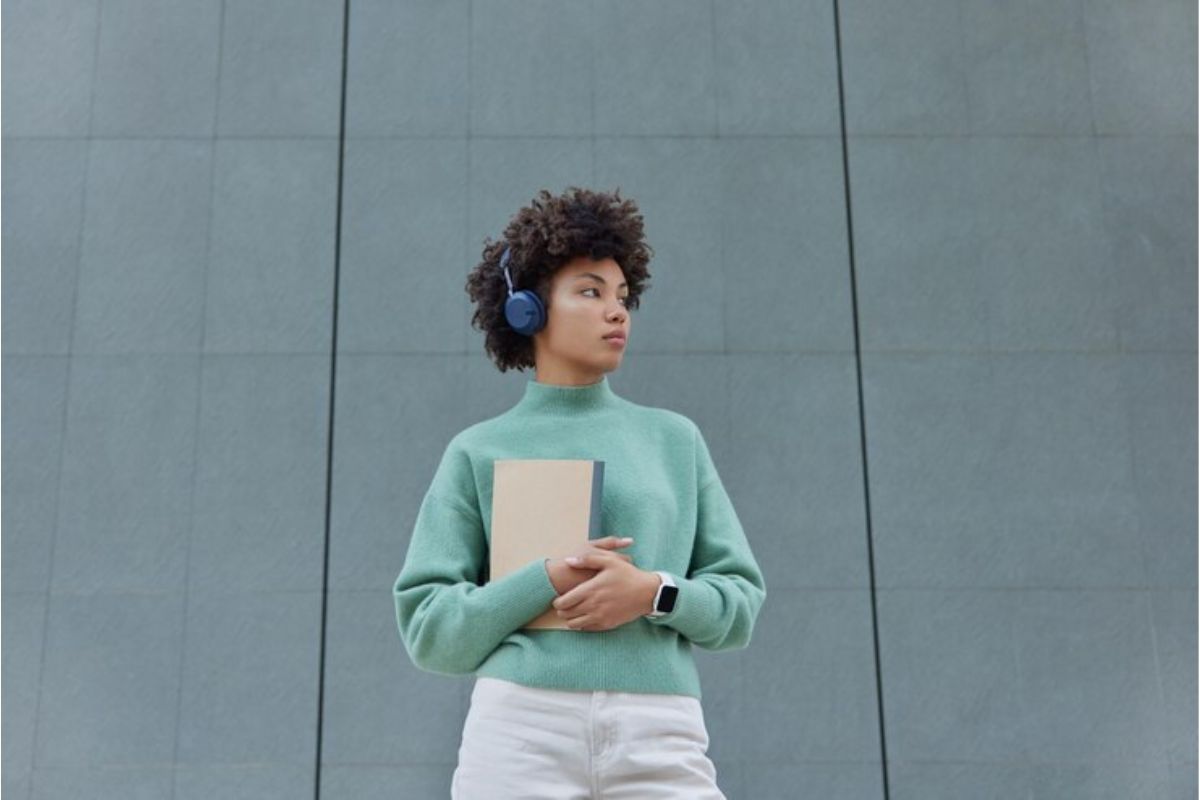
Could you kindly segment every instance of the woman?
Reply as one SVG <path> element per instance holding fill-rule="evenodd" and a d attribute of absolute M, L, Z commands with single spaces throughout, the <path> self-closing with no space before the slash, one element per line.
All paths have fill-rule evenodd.
<path fill-rule="evenodd" d="M 606 376 L 621 364 L 632 328 L 630 316 L 647 284 L 650 254 L 635 202 L 573 186 L 557 198 L 545 190 L 509 222 L 502 241 L 488 244 L 465 286 L 477 308 L 471 322 L 486 333 L 485 348 L 499 370 L 535 368 L 519 402 L 504 413 L 464 429 L 449 442 L 417 515 L 404 565 L 393 587 L 398 626 L 406 650 L 416 666 L 429 672 L 476 675 L 451 788 L 452 798 L 723 798 L 708 751 L 700 684 L 691 649 L 732 650 L 747 646 L 766 593 L 763 578 L 698 426 L 678 412 L 636 404 L 614 394 Z M 536 559 L 496 580 L 487 580 L 493 460 L 500 458 L 596 459 L 606 462 L 600 525 L 608 535 L 578 550 L 577 558 Z M 553 605 L 569 629 L 521 629 Z"/>

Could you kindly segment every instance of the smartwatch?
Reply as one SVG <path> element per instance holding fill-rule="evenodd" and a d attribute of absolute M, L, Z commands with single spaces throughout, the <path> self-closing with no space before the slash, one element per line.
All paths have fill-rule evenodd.
<path fill-rule="evenodd" d="M 664 571 L 654 571 L 660 576 L 661 580 L 652 605 L 653 610 L 644 616 L 651 618 L 660 617 L 669 613 L 674 609 L 678 593 L 678 589 L 671 575 Z"/>

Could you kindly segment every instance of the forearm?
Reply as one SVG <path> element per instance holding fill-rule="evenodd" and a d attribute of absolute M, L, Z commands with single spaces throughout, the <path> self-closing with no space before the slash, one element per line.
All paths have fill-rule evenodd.
<path fill-rule="evenodd" d="M 531 563 L 482 587 L 466 582 L 451 585 L 404 575 L 397 580 L 394 590 L 398 626 L 405 646 L 414 664 L 424 670 L 449 674 L 468 674 L 474 672 L 504 638 L 544 611 L 553 599 L 553 590 L 541 562 Z"/>

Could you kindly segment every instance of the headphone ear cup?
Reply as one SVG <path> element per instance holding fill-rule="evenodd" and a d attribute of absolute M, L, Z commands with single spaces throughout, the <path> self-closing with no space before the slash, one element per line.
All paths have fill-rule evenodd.
<path fill-rule="evenodd" d="M 510 295 L 505 301 L 505 317 L 511 327 L 518 333 L 529 337 L 541 330 L 546 324 L 546 313 L 544 305 L 536 293 L 526 290 L 520 290 Z"/>
<path fill-rule="evenodd" d="M 544 328 L 548 320 L 546 309 L 539 295 L 536 292 L 528 291 L 532 306 L 537 310 L 531 317 L 531 324 L 532 328 L 529 335 L 539 332 Z"/>
<path fill-rule="evenodd" d="M 505 317 L 510 327 L 521 335 L 530 336 L 541 330 L 547 324 L 547 314 L 544 305 L 536 292 L 525 290 L 513 291 L 512 282 L 508 267 L 511 257 L 511 247 L 506 247 L 501 257 L 500 266 L 504 274 L 508 289 L 508 295 L 505 301 L 504 309 Z"/>

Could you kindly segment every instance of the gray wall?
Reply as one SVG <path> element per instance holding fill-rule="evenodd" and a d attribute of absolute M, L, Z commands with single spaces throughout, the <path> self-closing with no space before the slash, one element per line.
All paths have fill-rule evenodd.
<path fill-rule="evenodd" d="M 283 0 L 15 0 L 4 5 L 3 226 L 3 787 L 6 798 L 303 798 L 446 797 L 472 681 L 416 671 L 401 648 L 390 595 L 420 499 L 450 435 L 515 403 L 527 374 L 499 375 L 485 358 L 462 284 L 483 243 L 541 188 L 619 188 L 641 204 L 657 259 L 614 390 L 637 402 L 674 408 L 699 422 L 767 577 L 769 595 L 749 649 L 698 656 L 718 777 L 729 798 L 1181 798 L 1196 797 L 1196 5 L 1192 2 L 930 0 L 811 2 L 365 2 L 342 2 Z"/>

